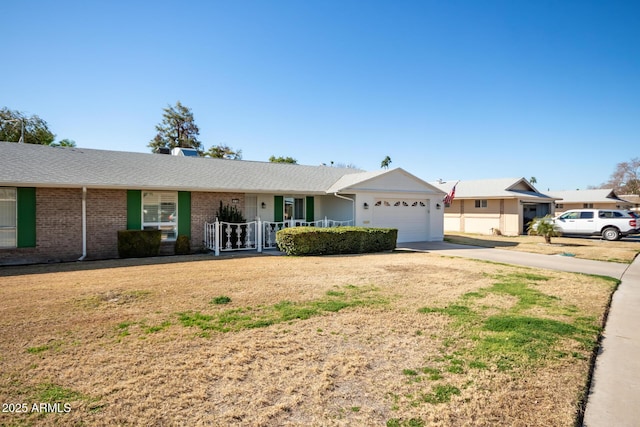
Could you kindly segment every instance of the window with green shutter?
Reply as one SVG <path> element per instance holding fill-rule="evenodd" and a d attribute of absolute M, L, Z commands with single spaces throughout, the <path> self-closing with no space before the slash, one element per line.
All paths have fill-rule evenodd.
<path fill-rule="evenodd" d="M 191 236 L 191 192 L 178 192 L 178 235 L 184 235 L 190 238 Z"/>
<path fill-rule="evenodd" d="M 315 200 L 313 196 L 307 196 L 306 199 L 306 221 L 309 222 L 313 222 L 315 218 L 314 217 L 314 200 Z"/>
<path fill-rule="evenodd" d="M 282 196 L 274 196 L 274 221 L 277 222 L 282 222 L 284 219 L 284 197 Z"/>
<path fill-rule="evenodd" d="M 17 248 L 36 247 L 36 188 L 17 188 Z"/>
<path fill-rule="evenodd" d="M 127 230 L 142 230 L 142 194 L 140 190 L 127 190 Z"/>
<path fill-rule="evenodd" d="M 30 188 L 0 187 L 0 248 L 27 248 L 36 246 L 36 188 Z"/>

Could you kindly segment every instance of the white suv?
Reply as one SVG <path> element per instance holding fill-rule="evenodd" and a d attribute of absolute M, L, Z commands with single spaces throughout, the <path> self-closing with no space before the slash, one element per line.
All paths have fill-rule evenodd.
<path fill-rule="evenodd" d="M 638 224 L 638 220 L 636 214 L 630 211 L 610 209 L 578 209 L 574 210 L 570 210 L 553 219 L 553 221 L 559 231 L 564 235 L 600 235 L 606 240 L 617 240 L 624 236 L 639 233 Z"/>

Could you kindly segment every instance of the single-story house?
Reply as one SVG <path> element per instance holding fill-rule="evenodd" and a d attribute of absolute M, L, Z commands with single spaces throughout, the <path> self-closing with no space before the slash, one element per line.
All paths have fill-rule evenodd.
<path fill-rule="evenodd" d="M 430 183 L 450 195 L 455 185 L 455 193 L 453 201 L 445 206 L 444 225 L 444 231 L 484 234 L 492 234 L 517 235 L 525 233 L 529 222 L 536 217 L 541 217 L 554 212 L 554 198 L 541 193 L 525 178 L 504 178 L 494 179 L 459 181 L 440 181 Z"/>
<path fill-rule="evenodd" d="M 117 258 L 117 231 L 127 229 L 160 229 L 165 247 L 181 235 L 189 236 L 192 250 L 203 248 L 205 224 L 213 222 L 220 203 L 237 207 L 248 221 L 258 217 L 266 221 L 290 221 L 293 226 L 326 218 L 361 226 L 399 228 L 398 242 L 443 240 L 442 191 L 400 168 L 368 172 L 354 169 L 182 156 L 57 147 L 0 142 L 0 264 L 86 259 Z"/>
<path fill-rule="evenodd" d="M 625 194 L 618 196 L 622 199 L 628 202 L 632 206 L 628 209 L 635 211 L 636 213 L 640 211 L 640 195 L 634 194 Z"/>
<path fill-rule="evenodd" d="M 611 189 L 590 189 L 588 190 L 558 191 L 550 191 L 546 193 L 552 197 L 558 199 L 555 206 L 557 215 L 561 214 L 568 210 L 577 209 L 586 209 L 590 208 L 601 209 L 632 209 L 635 204 L 620 197 Z"/>

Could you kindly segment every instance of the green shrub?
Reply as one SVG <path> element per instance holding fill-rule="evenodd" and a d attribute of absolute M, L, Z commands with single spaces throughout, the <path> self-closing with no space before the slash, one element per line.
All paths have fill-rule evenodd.
<path fill-rule="evenodd" d="M 231 247 L 235 249 L 241 247 L 244 243 L 246 239 L 246 226 L 242 227 L 239 224 L 247 222 L 242 213 L 236 206 L 224 205 L 221 200 L 219 207 L 216 213 L 217 218 L 221 222 L 231 223 L 230 228 L 231 232 L 229 236 L 226 233 L 226 228 L 223 228 L 221 235 L 221 246 L 225 248 L 229 239 L 231 242 Z M 240 231 L 240 235 L 238 239 L 238 231 Z M 240 247 L 238 244 L 238 240 L 240 240 Z"/>
<path fill-rule="evenodd" d="M 242 213 L 236 206 L 224 205 L 222 201 L 220 201 L 219 207 L 216 213 L 218 220 L 222 222 L 237 223 L 245 223 L 246 219 L 243 217 Z"/>
<path fill-rule="evenodd" d="M 367 253 L 395 250 L 397 237 L 397 229 L 352 227 L 319 228 L 313 227 L 296 227 L 281 230 L 277 232 L 276 239 L 279 249 L 289 255 L 321 255 Z"/>
<path fill-rule="evenodd" d="M 155 256 L 159 255 L 161 240 L 161 230 L 118 230 L 118 253 L 120 258 L 131 258 Z"/>
<path fill-rule="evenodd" d="M 190 245 L 190 239 L 185 235 L 179 235 L 175 243 L 175 254 L 178 255 L 185 255 L 190 254 L 191 250 Z"/>

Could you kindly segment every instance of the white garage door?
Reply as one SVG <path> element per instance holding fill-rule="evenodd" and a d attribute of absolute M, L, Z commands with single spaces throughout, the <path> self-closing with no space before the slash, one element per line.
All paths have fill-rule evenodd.
<path fill-rule="evenodd" d="M 411 242 L 428 240 L 428 200 L 408 199 L 376 199 L 373 209 L 373 227 L 398 228 L 398 242 Z"/>

